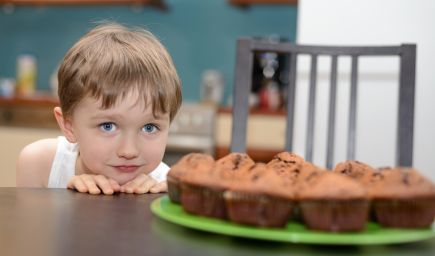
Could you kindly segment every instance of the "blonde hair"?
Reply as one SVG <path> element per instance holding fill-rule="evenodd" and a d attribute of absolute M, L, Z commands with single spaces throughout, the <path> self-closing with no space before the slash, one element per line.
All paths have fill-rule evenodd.
<path fill-rule="evenodd" d="M 108 23 L 96 27 L 83 36 L 66 54 L 59 68 L 58 75 L 59 86 L 58 93 L 63 114 L 67 117 L 71 116 L 76 106 L 84 97 L 91 96 L 101 101 L 104 109 L 112 107 L 120 97 L 125 97 L 129 92 L 133 91 L 143 95 L 143 100 L 146 106 L 151 103 L 153 114 L 169 113 L 171 122 L 178 111 L 182 101 L 180 81 L 170 56 L 165 48 L 151 32 L 141 28 L 130 28 L 114 23 Z"/>

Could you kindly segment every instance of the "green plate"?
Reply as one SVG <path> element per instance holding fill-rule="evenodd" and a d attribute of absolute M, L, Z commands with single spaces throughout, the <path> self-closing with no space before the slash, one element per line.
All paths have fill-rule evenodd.
<path fill-rule="evenodd" d="M 360 232 L 332 233 L 308 230 L 303 224 L 293 221 L 289 221 L 285 228 L 261 228 L 236 224 L 228 221 L 189 214 L 184 211 L 180 205 L 172 203 L 167 195 L 153 201 L 151 205 L 151 209 L 154 214 L 163 219 L 176 224 L 194 229 L 227 235 L 248 238 L 277 241 L 299 243 L 318 244 L 341 245 L 364 245 L 385 244 L 402 243 L 419 241 L 435 237 L 435 224 L 431 228 L 423 229 L 405 229 L 385 228 L 373 222 L 369 222 L 364 230 Z"/>

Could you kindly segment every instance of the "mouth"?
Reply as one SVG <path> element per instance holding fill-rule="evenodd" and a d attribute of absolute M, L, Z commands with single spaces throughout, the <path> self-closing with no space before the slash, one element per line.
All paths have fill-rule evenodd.
<path fill-rule="evenodd" d="M 140 166 L 136 165 L 116 165 L 118 166 L 113 166 L 116 170 L 122 173 L 131 173 L 136 171 Z"/>

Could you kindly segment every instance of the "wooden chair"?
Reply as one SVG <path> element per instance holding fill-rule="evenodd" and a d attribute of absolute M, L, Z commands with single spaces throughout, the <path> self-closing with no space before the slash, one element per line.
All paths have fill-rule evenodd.
<path fill-rule="evenodd" d="M 336 105 L 337 71 L 337 57 L 342 56 L 351 56 L 351 72 L 350 97 L 347 138 L 347 160 L 355 159 L 357 104 L 358 70 L 358 61 L 360 56 L 396 56 L 400 57 L 399 93 L 398 104 L 397 133 L 395 161 L 398 166 L 412 166 L 413 158 L 414 97 L 415 93 L 416 44 L 405 44 L 393 46 L 317 46 L 288 43 L 265 42 L 248 38 L 240 38 L 237 43 L 237 55 L 235 71 L 235 82 L 233 96 L 233 109 L 232 136 L 230 148 L 231 152 L 246 152 L 246 140 L 247 120 L 249 113 L 249 108 L 248 104 L 252 81 L 252 72 L 254 53 L 258 51 L 273 52 L 289 55 L 289 84 L 287 90 L 286 110 L 287 115 L 285 139 L 285 151 L 293 151 L 293 140 L 295 104 L 297 56 L 303 54 L 311 57 L 307 122 L 306 131 L 305 159 L 311 162 L 313 156 L 315 104 L 317 64 L 318 55 L 326 55 L 331 57 L 330 89 L 326 149 L 326 168 L 333 168 Z"/>

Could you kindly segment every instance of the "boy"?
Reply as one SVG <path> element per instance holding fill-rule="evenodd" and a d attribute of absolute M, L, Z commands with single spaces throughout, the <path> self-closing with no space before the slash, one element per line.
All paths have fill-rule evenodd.
<path fill-rule="evenodd" d="M 80 192 L 94 194 L 111 194 L 115 192 L 138 193 L 158 193 L 167 191 L 166 177 L 169 167 L 162 162 L 170 125 L 181 104 L 181 93 L 180 82 L 171 58 L 165 48 L 150 32 L 138 28 L 132 29 L 116 24 L 104 24 L 96 27 L 79 40 L 67 53 L 60 66 L 58 74 L 60 107 L 54 107 L 54 115 L 64 136 L 58 138 L 40 140 L 26 146 L 19 155 L 17 167 L 17 187 L 51 187 L 75 189 Z"/>

